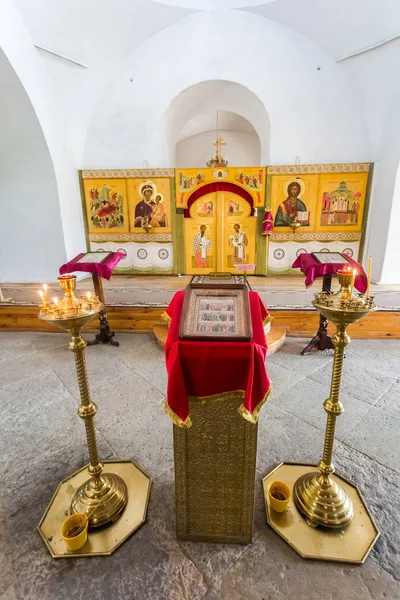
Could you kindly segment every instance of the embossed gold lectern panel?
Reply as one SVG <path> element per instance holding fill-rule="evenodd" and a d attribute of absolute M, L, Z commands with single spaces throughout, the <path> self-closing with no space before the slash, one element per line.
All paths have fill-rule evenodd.
<path fill-rule="evenodd" d="M 253 534 L 254 497 L 258 425 L 250 423 L 241 417 L 237 410 L 243 401 L 243 393 L 237 391 L 203 400 L 193 398 L 189 399 L 192 428 L 180 428 L 174 425 L 174 444 L 177 532 L 177 537 L 182 540 L 235 543 L 251 543 Z"/>

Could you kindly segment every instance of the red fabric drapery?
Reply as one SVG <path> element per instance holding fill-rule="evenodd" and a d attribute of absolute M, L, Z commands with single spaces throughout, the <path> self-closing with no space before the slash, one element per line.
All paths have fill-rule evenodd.
<path fill-rule="evenodd" d="M 263 324 L 271 318 L 256 292 L 250 292 L 249 297 L 253 331 L 252 341 L 246 342 L 179 340 L 179 327 L 185 291 L 179 291 L 174 296 L 166 312 L 167 316 L 170 320 L 170 328 L 165 347 L 166 364 L 168 377 L 166 408 L 175 423 L 181 426 L 190 426 L 188 395 L 203 398 L 239 390 L 244 392 L 243 404 L 239 410 L 243 417 L 252 422 L 256 422 L 259 411 L 270 390 L 270 382 L 265 365 L 267 348 Z"/>
<path fill-rule="evenodd" d="M 122 252 L 114 252 L 102 263 L 89 263 L 84 262 L 80 263 L 76 262 L 86 253 L 79 253 L 75 258 L 61 266 L 59 270 L 60 275 L 76 272 L 84 272 L 95 273 L 100 277 L 109 280 L 111 276 L 112 272 L 115 267 L 126 255 Z"/>
<path fill-rule="evenodd" d="M 306 287 L 311 286 L 316 277 L 322 277 L 326 275 L 334 275 L 345 266 L 349 266 L 345 263 L 341 264 L 323 264 L 321 263 L 309 253 L 302 253 L 297 258 L 292 265 L 292 269 L 299 268 L 306 277 L 305 282 Z M 367 289 L 367 276 L 361 264 L 352 259 L 349 255 L 343 253 L 352 268 L 357 270 L 354 286 L 360 293 L 365 293 Z"/>
<path fill-rule="evenodd" d="M 203 196 L 210 193 L 220 191 L 225 191 L 233 193 L 240 196 L 250 204 L 251 208 L 250 216 L 254 216 L 254 200 L 250 193 L 241 187 L 230 182 L 219 181 L 215 182 L 212 182 L 198 188 L 191 194 L 188 200 L 188 204 L 186 209 L 184 209 L 184 218 L 190 218 L 190 206 L 197 200 Z"/>

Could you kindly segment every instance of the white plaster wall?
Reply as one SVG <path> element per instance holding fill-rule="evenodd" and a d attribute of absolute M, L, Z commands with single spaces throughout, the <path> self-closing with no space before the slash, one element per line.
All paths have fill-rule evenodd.
<path fill-rule="evenodd" d="M 227 145 L 223 151 L 229 162 L 229 166 L 259 166 L 261 163 L 261 153 L 260 140 L 257 134 L 248 132 L 236 131 L 219 131 Z M 189 137 L 183 140 L 176 145 L 175 166 L 179 168 L 197 168 L 200 166 L 206 166 L 206 155 L 215 154 L 215 148 L 213 145 L 215 141 L 215 132 L 211 131 L 207 131 Z"/>
<path fill-rule="evenodd" d="M 359 99 L 361 109 L 367 124 L 372 150 L 372 157 L 375 164 L 368 225 L 367 242 L 365 246 L 364 264 L 370 254 L 373 260 L 372 277 L 374 281 L 389 284 L 400 283 L 400 263 L 398 259 L 400 248 L 400 194 L 395 189 L 396 176 L 400 159 L 400 114 L 399 103 L 400 81 L 396 74 L 400 64 L 400 40 L 395 40 L 368 52 L 347 60 L 341 63 Z"/>
<path fill-rule="evenodd" d="M 271 126 L 271 145 L 270 162 L 274 164 L 293 163 L 297 155 L 303 163 L 371 160 L 371 153 L 367 132 L 357 99 L 341 67 L 312 43 L 300 35 L 275 22 L 239 11 L 213 11 L 195 14 L 163 30 L 141 46 L 128 59 L 124 69 L 119 72 L 98 104 L 92 120 L 85 147 L 83 163 L 84 168 L 107 167 L 140 167 L 146 159 L 151 167 L 170 166 L 166 144 L 166 112 L 170 104 L 182 91 L 199 82 L 221 80 L 239 83 L 255 94 L 269 115 Z"/>
<path fill-rule="evenodd" d="M 33 44 L 31 33 L 24 22 L 13 0 L 1 0 L 0 5 L 0 46 L 24 88 L 35 113 L 46 144 L 49 150 L 56 180 L 56 188 L 52 195 L 52 201 L 56 206 L 57 215 L 61 213 L 62 235 L 57 235 L 57 244 L 62 244 L 68 260 L 72 258 L 86 247 L 78 177 L 70 146 L 66 143 L 67 119 L 59 103 L 45 66 Z M 46 217 L 47 230 L 53 227 L 50 212 Z M 47 279 L 57 276 L 57 272 L 47 273 Z M 12 103 L 13 98 L 7 93 L 3 92 Z M 29 281 L 34 281 L 34 274 L 31 272 Z M 14 273 L 13 280 L 19 277 L 19 273 Z M 57 222 L 54 222 L 55 231 L 57 231 Z M 6 88 L 1 80 L 2 90 Z"/>
<path fill-rule="evenodd" d="M 0 94 L 0 243 L 0 276 L 3 281 L 14 282 L 36 282 L 55 281 L 58 273 L 59 266 L 66 261 L 66 257 L 59 205 L 57 199 L 57 185 L 53 165 L 39 122 L 23 87 L 4 54 L 0 50 L 0 74 L 2 86 L 6 93 Z"/>

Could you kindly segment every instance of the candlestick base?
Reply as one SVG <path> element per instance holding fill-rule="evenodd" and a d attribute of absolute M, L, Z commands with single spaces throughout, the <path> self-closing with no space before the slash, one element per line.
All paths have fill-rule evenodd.
<path fill-rule="evenodd" d="M 293 490 L 293 497 L 298 510 L 306 517 L 307 521 L 310 526 L 315 526 L 319 525 L 332 528 L 340 528 L 349 524 L 354 516 L 354 510 L 353 505 L 348 495 L 340 484 L 331 477 L 317 472 L 312 472 L 301 476 L 295 483 Z"/>
<path fill-rule="evenodd" d="M 73 558 L 95 556 L 107 556 L 111 554 L 125 541 L 145 522 L 151 484 L 151 478 L 138 466 L 132 461 L 104 461 L 104 466 L 107 471 L 106 475 L 117 475 L 126 482 L 128 499 L 122 517 L 113 524 L 105 527 L 97 527 L 89 530 L 88 541 L 82 548 L 74 552 L 67 550 L 61 536 L 61 526 L 70 512 L 72 494 L 84 484 L 87 479 L 87 465 L 71 475 L 60 483 L 45 513 L 38 526 L 38 530 L 45 544 L 53 558 Z"/>
<path fill-rule="evenodd" d="M 124 481 L 119 475 L 112 473 L 102 473 L 100 477 L 102 484 L 101 488 L 95 486 L 97 480 L 91 478 L 78 488 L 73 497 L 71 504 L 71 513 L 82 513 L 89 516 L 89 528 L 98 527 L 107 523 L 114 522 L 118 519 L 127 502 L 128 496 L 127 487 Z"/>
<path fill-rule="evenodd" d="M 347 527 L 341 529 L 321 527 L 314 528 L 309 526 L 306 520 L 296 508 L 293 495 L 289 500 L 287 510 L 283 513 L 276 513 L 269 504 L 268 487 L 270 482 L 275 480 L 284 481 L 291 489 L 300 477 L 315 469 L 316 465 L 297 463 L 281 463 L 263 478 L 263 487 L 267 521 L 270 527 L 303 558 L 348 563 L 363 564 L 380 534 L 361 493 L 355 485 L 336 473 L 330 477 L 339 483 L 351 500 L 354 507 L 354 517 Z"/>

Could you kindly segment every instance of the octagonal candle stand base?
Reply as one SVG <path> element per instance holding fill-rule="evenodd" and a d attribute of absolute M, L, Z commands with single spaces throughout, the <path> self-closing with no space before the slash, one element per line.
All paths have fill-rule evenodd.
<path fill-rule="evenodd" d="M 84 351 L 86 343 L 81 336 L 81 331 L 104 307 L 98 298 L 75 297 L 76 275 L 64 275 L 58 278 L 65 295 L 60 302 L 50 303 L 44 298 L 38 317 L 69 332 L 71 336 L 69 347 L 74 354 L 81 401 L 78 414 L 84 421 L 89 452 L 90 464 L 60 483 L 38 527 L 40 533 L 53 557 L 104 555 L 110 554 L 144 522 L 146 516 L 151 479 L 132 461 L 106 461 L 106 472 L 99 456 L 93 419 L 97 411 L 97 405 L 91 400 L 85 362 Z M 88 541 L 80 551 L 72 553 L 67 551 L 61 538 L 60 532 L 61 524 L 69 514 L 78 513 L 88 514 L 90 532 Z M 101 528 L 102 525 L 114 523 L 113 528 Z M 118 518 L 124 510 L 124 519 Z"/>
<path fill-rule="evenodd" d="M 343 412 L 344 408 L 339 396 L 343 368 L 344 350 L 350 339 L 346 330 L 349 325 L 365 317 L 377 308 L 373 302 L 373 297 L 363 298 L 361 294 L 356 300 L 352 295 L 354 275 L 351 271 L 338 272 L 341 288 L 335 295 L 323 292 L 315 297 L 313 304 L 322 315 L 336 325 L 337 330 L 332 339 L 335 349 L 331 383 L 330 396 L 324 403 L 327 419 L 323 455 L 317 466 L 318 470 L 309 471 L 310 465 L 282 463 L 263 479 L 267 519 L 272 528 L 304 557 L 358 563 L 363 563 L 379 535 L 378 530 L 365 502 L 356 486 L 338 475 L 334 475 L 335 470 L 332 459 L 337 417 Z M 293 491 L 286 513 L 279 515 L 270 508 L 267 494 L 268 484 L 274 479 L 283 480 Z"/>

